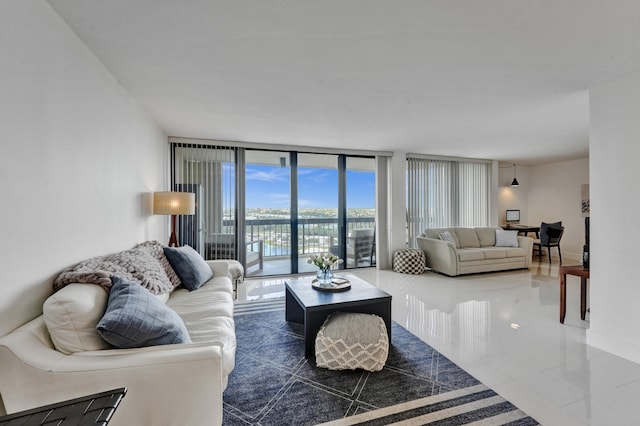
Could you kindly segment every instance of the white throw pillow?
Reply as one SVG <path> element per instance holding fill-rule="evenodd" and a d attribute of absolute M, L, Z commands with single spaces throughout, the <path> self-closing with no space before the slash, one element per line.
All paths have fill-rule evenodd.
<path fill-rule="evenodd" d="M 518 231 L 508 231 L 500 229 L 496 229 L 496 242 L 495 247 L 519 247 L 518 240 Z"/>
<path fill-rule="evenodd" d="M 62 353 L 67 354 L 84 351 L 101 350 L 111 348 L 109 344 L 103 340 L 95 328 L 105 311 L 109 294 L 100 286 L 93 284 L 81 284 L 73 283 L 67 285 L 52 295 L 44 302 L 43 309 L 44 320 L 55 348 Z"/>

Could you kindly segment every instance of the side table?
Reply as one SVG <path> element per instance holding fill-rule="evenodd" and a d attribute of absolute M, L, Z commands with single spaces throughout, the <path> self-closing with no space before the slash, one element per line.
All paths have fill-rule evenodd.
<path fill-rule="evenodd" d="M 560 323 L 564 323 L 566 312 L 566 276 L 571 275 L 580 277 L 581 281 L 581 297 L 580 299 L 581 319 L 585 320 L 587 308 L 586 305 L 587 281 L 590 277 L 590 273 L 589 268 L 586 268 L 580 265 L 575 265 L 573 266 L 561 266 L 559 271 L 560 279 Z"/>
<path fill-rule="evenodd" d="M 18 425 L 27 426 L 46 425 L 69 426 L 83 426 L 96 425 L 107 426 L 118 406 L 127 392 L 127 388 L 119 388 L 65 401 L 15 413 L 0 417 L 0 425 Z"/>

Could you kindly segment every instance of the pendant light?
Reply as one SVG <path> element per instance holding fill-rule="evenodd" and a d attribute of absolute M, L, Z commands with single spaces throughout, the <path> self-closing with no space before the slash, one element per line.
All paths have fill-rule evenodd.
<path fill-rule="evenodd" d="M 513 166 L 514 170 L 514 176 L 513 180 L 511 184 L 511 187 L 519 187 L 519 182 L 517 181 L 516 174 L 516 165 L 514 162 Z"/>

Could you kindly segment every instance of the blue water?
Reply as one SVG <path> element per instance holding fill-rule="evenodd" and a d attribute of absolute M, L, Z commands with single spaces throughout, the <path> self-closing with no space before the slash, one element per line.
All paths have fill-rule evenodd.
<path fill-rule="evenodd" d="M 263 248 L 263 257 L 276 256 L 290 256 L 291 254 L 290 247 L 278 246 L 274 246 L 264 243 Z"/>
<path fill-rule="evenodd" d="M 289 256 L 290 254 L 290 249 L 289 247 L 277 246 L 273 246 L 265 243 L 263 247 L 264 253 L 263 252 L 264 257 L 275 256 Z"/>

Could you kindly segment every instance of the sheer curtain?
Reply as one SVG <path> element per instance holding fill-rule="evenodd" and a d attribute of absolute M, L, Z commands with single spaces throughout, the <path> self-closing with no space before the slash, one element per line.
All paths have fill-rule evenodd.
<path fill-rule="evenodd" d="M 416 247 L 415 237 L 428 228 L 489 226 L 490 220 L 491 162 L 481 160 L 446 159 L 409 154 L 407 158 L 407 219 L 410 247 Z"/>

